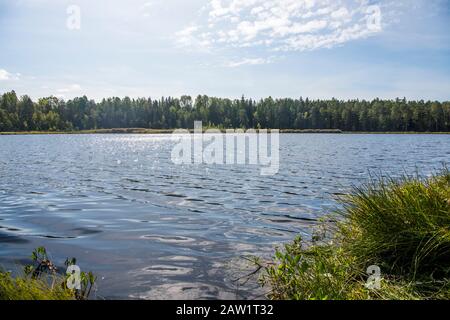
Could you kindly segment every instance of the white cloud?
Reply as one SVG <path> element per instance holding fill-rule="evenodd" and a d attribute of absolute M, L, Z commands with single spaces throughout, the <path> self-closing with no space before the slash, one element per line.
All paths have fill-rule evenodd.
<path fill-rule="evenodd" d="M 10 73 L 3 69 L 0 69 L 0 80 L 9 80 L 11 75 L 10 74 Z"/>
<path fill-rule="evenodd" d="M 338 20 L 342 19 L 349 18 L 351 17 L 350 13 L 346 7 L 342 7 L 337 10 L 332 12 L 331 14 L 331 18 Z"/>
<path fill-rule="evenodd" d="M 175 34 L 176 41 L 178 45 L 185 46 L 192 46 L 196 41 L 196 37 L 194 37 L 194 33 L 198 30 L 198 27 L 194 25 L 190 25 L 179 31 Z"/>
<path fill-rule="evenodd" d="M 245 58 L 240 60 L 234 61 L 230 61 L 225 64 L 226 68 L 227 67 L 233 68 L 245 65 L 256 65 L 267 64 L 271 62 L 271 59 L 257 58 Z"/>
<path fill-rule="evenodd" d="M 228 47 L 234 48 L 251 47 L 261 47 L 271 51 L 296 51 L 313 50 L 321 48 L 329 48 L 353 40 L 365 38 L 383 31 L 382 24 L 378 28 L 374 28 L 368 24 L 381 19 L 373 19 L 374 11 L 366 10 L 371 6 L 367 0 L 210 0 L 203 15 L 192 25 L 187 27 L 176 34 L 178 44 L 187 47 L 203 47 L 207 48 Z M 380 5 L 382 14 L 388 10 L 393 0 L 385 0 Z"/>
<path fill-rule="evenodd" d="M 192 24 L 179 31 L 175 33 L 175 41 L 178 46 L 181 47 L 192 49 L 199 51 L 207 51 L 211 47 L 213 34 L 210 32 L 203 32 L 200 34 L 198 34 L 200 27 L 194 24 Z"/>
<path fill-rule="evenodd" d="M 20 73 L 12 74 L 6 70 L 4 69 L 0 69 L 0 81 L 16 80 L 20 80 L 19 79 L 21 75 Z"/>

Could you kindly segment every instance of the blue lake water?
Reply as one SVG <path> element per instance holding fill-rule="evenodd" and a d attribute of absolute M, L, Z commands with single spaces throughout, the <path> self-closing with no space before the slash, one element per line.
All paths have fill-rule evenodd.
<path fill-rule="evenodd" d="M 276 176 L 260 176 L 260 167 L 244 165 L 175 165 L 169 160 L 174 143 L 170 135 L 52 135 L 0 136 L 0 267 L 17 272 L 26 263 L 34 247 L 45 246 L 58 265 L 62 266 L 66 257 L 76 257 L 82 270 L 91 270 L 99 276 L 97 296 L 109 298 L 143 298 L 147 299 L 194 298 L 255 298 L 264 291 L 254 289 L 253 284 L 238 286 L 233 280 L 243 267 L 240 257 L 247 255 L 271 255 L 274 246 L 290 240 L 298 234 L 307 235 L 319 217 L 336 207 L 336 195 L 350 191 L 351 185 L 359 185 L 369 178 L 369 173 L 397 175 L 417 172 L 426 175 L 450 162 L 450 135 L 284 134 L 280 136 L 280 170 Z"/>

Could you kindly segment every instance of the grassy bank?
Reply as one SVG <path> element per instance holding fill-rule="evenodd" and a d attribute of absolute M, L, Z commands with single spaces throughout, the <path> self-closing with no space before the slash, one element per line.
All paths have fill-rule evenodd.
<path fill-rule="evenodd" d="M 12 277 L 11 272 L 0 271 L 0 300 L 85 300 L 89 298 L 95 286 L 96 278 L 91 272 L 86 273 L 84 272 L 77 273 L 67 271 L 67 273 L 61 272 L 58 269 L 49 258 L 45 248 L 39 247 L 32 252 L 31 259 L 32 264 L 25 266 L 22 273 Z M 66 268 L 76 268 L 76 258 L 67 258 L 65 264 Z M 79 286 L 75 285 L 78 276 L 79 282 Z"/>
<path fill-rule="evenodd" d="M 261 279 L 263 284 L 270 289 L 269 298 L 276 299 L 450 299 L 450 174 L 447 169 L 438 175 L 425 179 L 407 177 L 397 180 L 385 179 L 367 184 L 341 199 L 343 208 L 314 234 L 312 241 L 305 242 L 299 238 L 276 251 L 273 261 L 263 263 L 257 262 L 264 271 Z M 368 277 L 379 269 L 380 277 Z"/>
<path fill-rule="evenodd" d="M 46 280 L 32 279 L 25 276 L 20 276 L 14 277 L 5 272 L 0 272 L 0 300 L 71 300 L 75 299 L 73 293 L 61 286 L 53 286 Z"/>

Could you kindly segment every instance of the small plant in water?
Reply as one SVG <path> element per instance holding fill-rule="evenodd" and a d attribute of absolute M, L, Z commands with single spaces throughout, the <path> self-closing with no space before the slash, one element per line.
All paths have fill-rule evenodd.
<path fill-rule="evenodd" d="M 76 271 L 73 271 L 66 274 L 66 280 L 64 283 L 65 288 L 69 289 L 67 285 L 70 280 L 70 278 L 74 276 L 78 276 L 77 280 L 79 281 L 79 289 L 74 287 L 74 295 L 77 300 L 87 300 L 89 297 L 93 288 L 95 288 L 97 277 L 91 272 L 86 273 L 80 271 L 78 275 L 76 275 Z M 76 258 L 67 258 L 65 262 L 66 267 L 69 269 L 70 266 L 76 266 Z"/>
<path fill-rule="evenodd" d="M 37 266 L 29 265 L 24 268 L 25 274 L 30 275 L 34 279 L 38 279 L 42 274 L 46 272 L 54 275 L 57 271 L 57 269 L 50 259 L 49 259 L 45 247 L 39 247 L 34 250 L 31 257 L 33 262 L 37 264 L 35 265 Z"/>

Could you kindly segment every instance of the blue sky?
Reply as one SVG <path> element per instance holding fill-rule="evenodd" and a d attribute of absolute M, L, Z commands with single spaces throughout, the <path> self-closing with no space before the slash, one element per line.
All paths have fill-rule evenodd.
<path fill-rule="evenodd" d="M 98 100 L 110 96 L 152 97 L 206 94 L 234 98 L 243 95 L 255 98 L 265 97 L 358 98 L 388 98 L 405 97 L 414 99 L 450 100 L 450 1 L 440 0 L 141 0 L 14 0 L 0 0 L 0 93 L 14 89 L 18 94 L 28 94 L 34 98 L 53 95 L 66 99 L 82 95 Z M 69 28 L 78 16 L 68 9 L 74 5 L 80 9 L 79 29 Z"/>

